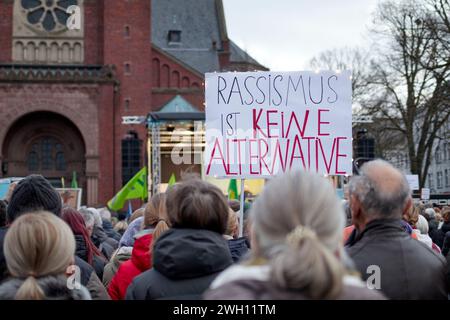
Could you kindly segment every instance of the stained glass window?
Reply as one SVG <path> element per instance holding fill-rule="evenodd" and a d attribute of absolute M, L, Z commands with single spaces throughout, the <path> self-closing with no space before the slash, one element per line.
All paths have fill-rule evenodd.
<path fill-rule="evenodd" d="M 70 6 L 79 4 L 77 0 L 21 0 L 22 7 L 26 10 L 26 14 L 28 22 L 33 25 L 40 26 L 44 29 L 49 32 L 54 30 L 57 26 L 64 27 L 66 26 L 67 19 L 69 18 L 69 14 L 66 13 L 66 9 Z"/>

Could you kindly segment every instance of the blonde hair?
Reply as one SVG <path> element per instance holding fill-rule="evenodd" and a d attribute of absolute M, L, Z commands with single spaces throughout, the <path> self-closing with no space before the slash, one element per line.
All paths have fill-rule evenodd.
<path fill-rule="evenodd" d="M 278 177 L 270 181 L 252 207 L 251 211 L 254 239 L 256 246 L 256 260 L 263 258 L 271 261 L 271 274 L 270 281 L 279 287 L 289 290 L 297 290 L 302 292 L 312 299 L 330 299 L 338 297 L 342 289 L 342 279 L 345 273 L 343 265 L 337 257 L 343 251 L 341 236 L 343 231 L 345 214 L 332 186 L 325 178 L 306 172 L 294 171 Z"/>
<path fill-rule="evenodd" d="M 238 225 L 238 217 L 235 211 L 233 211 L 230 207 L 229 212 L 227 226 L 225 233 L 225 235 L 232 236 L 234 236 L 236 229 Z"/>
<path fill-rule="evenodd" d="M 40 300 L 45 299 L 45 294 L 38 282 L 39 278 L 51 276 L 59 276 L 66 273 L 67 268 L 73 263 L 75 248 L 75 240 L 72 232 L 68 225 L 62 220 L 53 214 L 45 211 L 38 211 L 38 212 L 26 214 L 16 219 L 9 229 L 6 235 L 4 245 L 4 253 L 8 269 L 11 275 L 16 278 L 24 278 L 25 280 L 17 292 L 15 298 L 17 300 Z"/>
<path fill-rule="evenodd" d="M 128 227 L 128 223 L 124 220 L 120 221 L 119 221 L 115 224 L 114 229 L 115 231 L 120 233 L 121 231 L 125 232 Z"/>
<path fill-rule="evenodd" d="M 145 208 L 143 224 L 143 229 L 154 228 L 152 235 L 152 240 L 151 249 L 152 249 L 156 241 L 160 236 L 161 234 L 169 229 L 169 225 L 167 223 L 166 197 L 166 196 L 163 192 L 152 196 L 150 200 L 147 204 Z"/>

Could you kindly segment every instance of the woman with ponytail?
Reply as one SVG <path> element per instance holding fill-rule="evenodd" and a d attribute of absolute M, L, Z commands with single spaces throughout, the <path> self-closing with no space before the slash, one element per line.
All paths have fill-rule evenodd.
<path fill-rule="evenodd" d="M 145 208 L 141 231 L 136 234 L 132 251 L 131 259 L 121 264 L 117 272 L 108 286 L 108 292 L 113 300 L 124 300 L 127 289 L 134 278 L 145 271 L 150 269 L 152 265 L 152 253 L 154 244 L 163 232 L 168 230 L 166 207 L 166 197 L 164 193 L 160 193 L 153 196 Z"/>
<path fill-rule="evenodd" d="M 89 292 L 81 284 L 68 279 L 67 272 L 74 262 L 75 242 L 72 232 L 66 223 L 50 212 L 37 212 L 23 215 L 16 219 L 7 232 L 4 245 L 4 250 L 8 271 L 12 277 L 0 286 L 0 300 L 90 300 Z M 76 274 L 73 278 L 76 282 Z M 73 285 L 71 290 L 69 284 Z"/>
<path fill-rule="evenodd" d="M 103 278 L 103 271 L 107 261 L 101 252 L 94 244 L 91 239 L 89 232 L 86 226 L 85 221 L 82 215 L 76 210 L 67 206 L 62 209 L 62 219 L 68 224 L 72 231 L 75 237 L 76 245 L 76 255 L 91 265 L 94 269 L 98 277 L 101 279 Z"/>
<path fill-rule="evenodd" d="M 378 293 L 368 289 L 364 283 L 356 277 L 349 274 L 344 266 L 345 255 L 342 242 L 342 232 L 344 225 L 345 215 L 332 185 L 325 178 L 306 172 L 294 171 L 278 177 L 270 181 L 252 207 L 250 217 L 252 224 L 252 256 L 250 260 L 231 267 L 217 277 L 205 295 L 206 299 L 246 299 L 250 300 L 277 299 L 378 299 L 384 298 Z"/>

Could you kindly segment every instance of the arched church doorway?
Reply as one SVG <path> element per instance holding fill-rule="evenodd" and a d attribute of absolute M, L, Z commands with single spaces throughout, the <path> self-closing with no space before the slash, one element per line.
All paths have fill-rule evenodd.
<path fill-rule="evenodd" d="M 8 132 L 4 141 L 2 149 L 3 155 L 2 168 L 2 176 L 7 177 L 24 177 L 30 174 L 40 174 L 47 178 L 55 187 L 61 187 L 61 183 L 63 176 L 66 187 L 70 187 L 73 173 L 76 171 L 78 186 L 83 188 L 83 199 L 86 195 L 85 162 L 85 145 L 84 140 L 79 130 L 70 120 L 63 116 L 52 112 L 34 112 L 26 115 L 17 120 L 11 127 Z"/>

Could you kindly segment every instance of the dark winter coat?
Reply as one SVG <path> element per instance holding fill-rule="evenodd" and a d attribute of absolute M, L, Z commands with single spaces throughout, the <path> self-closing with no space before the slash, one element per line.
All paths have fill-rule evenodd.
<path fill-rule="evenodd" d="M 118 247 L 118 241 L 112 238 L 108 237 L 103 228 L 99 227 L 94 227 L 93 233 L 91 237 L 91 239 L 97 248 L 99 248 L 103 255 L 109 260 L 112 256 L 114 252 Z"/>
<path fill-rule="evenodd" d="M 111 222 L 107 220 L 103 219 L 102 222 L 103 229 L 105 233 L 106 233 L 108 237 L 113 239 L 119 242 L 121 238 L 121 236 L 118 232 L 113 229 L 113 226 Z"/>
<path fill-rule="evenodd" d="M 357 237 L 351 246 L 347 247 L 347 252 L 353 260 L 357 269 L 361 274 L 362 279 L 366 280 L 373 272 L 368 273 L 368 267 L 374 265 L 380 268 L 381 291 L 390 299 L 400 299 L 404 300 L 417 299 L 447 299 L 446 274 L 446 263 L 442 256 L 438 255 L 424 244 L 408 235 L 401 226 L 399 220 L 381 219 L 369 222 L 366 227 Z"/>
<path fill-rule="evenodd" d="M 0 283 L 5 279 L 7 278 L 8 274 L 6 262 L 4 254 L 3 247 L 4 239 L 6 235 L 7 229 L 6 227 L 2 227 L 1 229 L 0 227 Z"/>
<path fill-rule="evenodd" d="M 437 245 L 442 249 L 443 249 L 445 235 L 447 231 L 450 231 L 450 224 L 447 223 L 447 225 L 444 223 L 441 228 L 442 229 L 438 229 L 438 222 L 434 219 L 433 219 L 429 221 L 429 233 L 428 233 L 433 242 Z"/>
<path fill-rule="evenodd" d="M 68 288 L 66 275 L 45 277 L 37 279 L 38 284 L 43 291 L 46 297 L 45 300 L 92 300 L 88 290 L 83 285 L 80 289 L 75 288 L 72 290 Z M 0 285 L 0 300 L 14 300 L 18 291 L 25 280 L 23 279 L 11 278 Z"/>
<path fill-rule="evenodd" d="M 205 230 L 183 229 L 174 228 L 163 233 L 156 243 L 153 252 L 153 268 L 136 277 L 128 288 L 126 296 L 126 300 L 180 299 L 185 299 L 189 300 L 200 299 L 203 293 L 218 274 L 233 263 L 226 240 L 220 234 Z"/>
<path fill-rule="evenodd" d="M 249 248 L 247 243 L 247 239 L 244 237 L 236 239 L 231 239 L 227 240 L 229 249 L 234 263 L 238 262 L 249 252 Z"/>
<path fill-rule="evenodd" d="M 75 254 L 80 258 L 87 262 L 88 262 L 88 255 L 87 246 L 85 240 L 82 235 L 75 235 L 76 246 L 76 250 Z M 106 260 L 94 254 L 93 257 L 92 265 L 99 279 L 103 279 L 103 271 L 105 267 L 106 263 Z"/>

